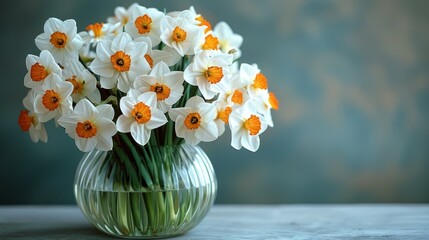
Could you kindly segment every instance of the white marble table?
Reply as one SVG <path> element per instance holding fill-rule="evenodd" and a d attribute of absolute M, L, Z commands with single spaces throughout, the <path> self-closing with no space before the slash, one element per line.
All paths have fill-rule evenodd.
<path fill-rule="evenodd" d="M 429 204 L 392 204 L 338 205 L 215 205 L 204 221 L 198 226 L 186 234 L 172 239 L 259 239 L 396 239 L 429 239 Z M 95 229 L 84 217 L 76 206 L 0 206 L 0 239 L 30 239 L 35 240 L 64 239 L 115 239 Z"/>

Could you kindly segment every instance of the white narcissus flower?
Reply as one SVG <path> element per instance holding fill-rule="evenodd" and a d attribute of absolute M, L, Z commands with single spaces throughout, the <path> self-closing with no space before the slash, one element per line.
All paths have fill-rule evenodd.
<path fill-rule="evenodd" d="M 113 24 L 107 23 L 95 23 L 87 26 L 85 31 L 80 32 L 79 35 L 82 39 L 85 44 L 90 44 L 95 47 L 97 43 L 104 39 L 113 39 L 116 34 L 116 32 L 120 26 L 120 23 Z"/>
<path fill-rule="evenodd" d="M 220 50 L 225 53 L 232 54 L 234 58 L 234 60 L 238 59 L 241 55 L 241 52 L 240 47 L 243 41 L 243 39 L 241 35 L 235 34 L 227 23 L 222 21 L 217 24 L 214 28 L 213 33 L 214 31 L 214 36 L 216 36 L 220 44 Z"/>
<path fill-rule="evenodd" d="M 218 129 L 218 136 L 220 136 L 224 133 L 225 129 L 225 125 L 229 123 L 229 115 L 231 114 L 232 110 L 231 106 L 228 106 L 226 102 L 220 98 L 213 103 L 216 107 L 217 113 L 217 115 L 214 121 Z"/>
<path fill-rule="evenodd" d="M 248 101 L 249 97 L 246 88 L 234 88 L 224 93 L 219 95 L 218 99 L 221 99 L 225 101 L 228 105 L 232 107 L 233 111 L 234 110 L 240 107 L 241 107 Z"/>
<path fill-rule="evenodd" d="M 248 92 L 245 84 L 241 82 L 238 65 L 236 61 L 230 66 L 229 71 L 229 76 L 230 82 L 228 90 L 220 94 L 219 93 L 218 99 L 220 99 L 224 100 L 227 104 L 229 106 L 234 110 L 238 108 L 243 106 L 243 105 L 249 98 Z"/>
<path fill-rule="evenodd" d="M 259 147 L 260 143 L 259 135 L 266 130 L 267 124 L 263 116 L 257 113 L 257 110 L 252 101 L 247 101 L 244 106 L 235 110 L 230 114 L 229 123 L 231 131 L 232 140 L 231 141 L 231 146 L 238 150 L 243 147 L 253 152 L 257 151 Z"/>
<path fill-rule="evenodd" d="M 240 67 L 240 79 L 242 83 L 246 86 L 250 97 L 251 98 L 260 99 L 262 94 L 263 95 L 268 93 L 268 81 L 264 74 L 262 74 L 260 70 L 257 66 L 256 64 L 252 65 L 246 63 L 242 63 Z"/>
<path fill-rule="evenodd" d="M 174 65 L 179 61 L 181 60 L 181 56 L 178 54 L 176 50 L 167 46 L 164 46 L 162 50 L 154 49 L 152 49 L 152 43 L 150 39 L 146 37 L 141 37 L 133 40 L 136 42 L 145 42 L 148 46 L 147 52 L 144 56 L 150 67 L 151 68 L 153 68 L 157 63 L 161 62 L 161 61 L 165 63 L 169 66 L 173 66 Z"/>
<path fill-rule="evenodd" d="M 124 32 L 117 35 L 112 41 L 106 40 L 101 41 L 97 46 L 96 53 L 96 57 L 90 65 L 90 69 L 95 73 L 100 75 L 101 88 L 112 89 L 116 87 L 123 92 L 128 92 L 134 81 L 137 76 L 148 73 L 150 69 L 150 67 L 144 56 L 147 51 L 147 44 L 143 42 L 133 42 L 131 37 L 126 33 Z"/>
<path fill-rule="evenodd" d="M 75 140 L 76 145 L 80 151 L 88 152 L 96 148 L 102 151 L 107 151 L 112 150 L 113 146 L 112 136 L 117 133 L 116 126 L 112 120 L 114 116 L 114 111 L 112 106 L 108 104 L 102 104 L 95 107 L 88 99 L 83 99 L 77 103 L 72 113 L 63 115 L 58 121 L 61 126 L 65 128 L 66 133 Z"/>
<path fill-rule="evenodd" d="M 44 25 L 44 32 L 36 37 L 35 42 L 36 46 L 41 50 L 48 50 L 53 56 L 57 63 L 63 64 L 67 61 L 74 60 L 78 60 L 78 53 L 83 44 L 81 37 L 77 33 L 77 29 L 75 20 L 71 19 L 66 20 L 62 21 L 56 18 L 49 18 Z"/>
<path fill-rule="evenodd" d="M 279 104 L 278 100 L 273 92 L 268 92 L 268 91 L 264 94 L 260 95 L 260 99 L 252 99 L 253 103 L 254 102 L 258 112 L 262 114 L 268 125 L 268 126 L 273 127 L 274 125 L 272 118 L 271 111 L 271 109 L 278 110 L 279 108 Z"/>
<path fill-rule="evenodd" d="M 193 6 L 192 5 L 189 9 L 189 10 L 191 14 L 189 15 L 193 16 L 194 19 L 197 23 L 197 25 L 203 28 L 204 28 L 204 33 L 209 33 L 207 32 L 212 31 L 212 27 L 210 22 L 205 19 L 201 14 L 197 14 Z"/>
<path fill-rule="evenodd" d="M 73 86 L 71 83 L 63 81 L 58 75 L 54 74 L 51 78 L 45 80 L 44 84 L 39 87 L 34 89 L 37 95 L 34 102 L 34 109 L 38 116 L 40 122 L 46 122 L 54 118 L 57 120 L 60 116 L 69 112 L 72 110 L 72 99 L 71 94 L 73 90 Z"/>
<path fill-rule="evenodd" d="M 216 118 L 217 114 L 216 108 L 214 104 L 206 103 L 202 98 L 198 96 L 194 96 L 189 99 L 186 103 L 185 107 L 179 108 L 174 108 L 170 109 L 169 114 L 170 118 L 175 122 L 175 131 L 177 136 L 185 139 L 186 142 L 192 145 L 195 145 L 201 142 L 201 141 L 208 142 L 216 140 L 218 136 L 218 130 L 214 120 Z"/>
<path fill-rule="evenodd" d="M 94 75 L 89 72 L 79 61 L 73 61 L 66 64 L 63 73 L 63 79 L 68 82 L 72 83 L 74 88 L 72 94 L 73 101 L 76 103 L 82 99 L 86 97 L 94 103 L 99 104 L 101 100 L 100 93 L 96 86 L 97 85 L 97 81 Z"/>
<path fill-rule="evenodd" d="M 130 34 L 133 38 L 146 37 L 150 38 L 151 41 L 154 46 L 158 45 L 160 42 L 161 29 L 160 28 L 161 20 L 165 14 L 160 11 L 154 8 L 146 8 L 142 6 L 135 6 L 131 11 L 130 17 L 125 27 L 125 31 Z"/>
<path fill-rule="evenodd" d="M 167 119 L 163 112 L 156 107 L 157 102 L 155 93 L 149 92 L 141 94 L 138 90 L 131 89 L 126 97 L 121 98 L 120 103 L 120 107 L 123 114 L 118 117 L 117 124 L 117 128 L 119 132 L 123 132 L 125 133 L 130 132 L 135 141 L 141 145 L 145 145 L 150 139 L 151 130 L 159 127 L 167 123 Z"/>
<path fill-rule="evenodd" d="M 220 51 L 219 46 L 220 48 L 220 44 L 218 38 L 214 36 L 214 35 L 212 31 L 205 33 L 204 38 L 202 38 L 201 37 L 200 42 L 197 43 L 196 47 L 195 52 L 198 53 L 202 51 Z"/>
<path fill-rule="evenodd" d="M 175 49 L 181 56 L 190 55 L 195 54 L 195 47 L 200 40 L 203 36 L 204 29 L 188 21 L 185 17 L 180 17 L 190 11 L 188 10 L 182 12 L 175 18 L 168 16 L 164 16 L 161 22 L 161 39 L 164 44 Z"/>
<path fill-rule="evenodd" d="M 110 17 L 107 18 L 107 22 L 113 24 L 119 23 L 121 24 L 121 28 L 119 30 L 121 33 L 123 30 L 122 26 L 125 26 L 128 22 L 132 11 L 135 7 L 140 6 L 139 4 L 135 3 L 134 3 L 127 8 L 128 9 L 123 8 L 125 7 L 119 6 L 114 9 L 114 16 Z"/>
<path fill-rule="evenodd" d="M 142 75 L 136 78 L 134 84 L 134 88 L 139 90 L 141 92 L 152 92 L 156 93 L 157 106 L 161 111 L 166 112 L 170 109 L 172 105 L 176 103 L 181 97 L 184 89 L 183 85 L 182 85 L 184 81 L 183 76 L 183 72 L 179 71 L 170 71 L 169 67 L 164 62 L 160 62 L 153 68 L 149 75 Z"/>
<path fill-rule="evenodd" d="M 214 51 L 204 51 L 197 54 L 194 58 L 192 63 L 185 69 L 184 74 L 185 81 L 192 85 L 197 85 L 203 96 L 207 99 L 211 99 L 217 94 L 226 92 L 228 89 L 228 84 L 229 86 L 227 75 L 228 77 L 229 66 L 232 62 L 232 59 L 229 55 Z"/>
<path fill-rule="evenodd" d="M 21 130 L 25 132 L 29 130 L 30 137 L 34 142 L 38 142 L 39 140 L 46 143 L 48 139 L 47 133 L 44 125 L 40 122 L 38 118 L 38 114 L 34 112 L 34 103 L 36 95 L 34 91 L 30 90 L 27 95 L 23 100 L 23 104 L 26 110 L 21 111 L 18 121 Z"/>
<path fill-rule="evenodd" d="M 28 72 L 24 78 L 24 85 L 29 88 L 34 88 L 43 84 L 44 80 L 48 78 L 52 77 L 52 74 L 56 74 L 61 77 L 62 71 L 59 66 L 55 61 L 53 57 L 49 51 L 45 50 L 40 52 L 40 57 L 31 54 L 27 55 L 26 61 L 26 65 Z"/>

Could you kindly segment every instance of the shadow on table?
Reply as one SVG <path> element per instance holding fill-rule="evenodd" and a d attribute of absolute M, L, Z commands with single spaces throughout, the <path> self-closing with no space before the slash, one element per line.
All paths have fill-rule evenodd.
<path fill-rule="evenodd" d="M 65 227 L 63 222 L 61 226 L 50 223 L 49 225 L 41 223 L 37 224 L 31 223 L 33 224 L 20 223 L 6 224 L 2 223 L 4 224 L 0 224 L 0 239 L 4 240 L 13 239 L 29 239 L 33 240 L 58 239 L 66 240 L 87 239 L 118 239 L 109 236 L 90 225 L 85 224 L 79 225 L 74 225 Z"/>

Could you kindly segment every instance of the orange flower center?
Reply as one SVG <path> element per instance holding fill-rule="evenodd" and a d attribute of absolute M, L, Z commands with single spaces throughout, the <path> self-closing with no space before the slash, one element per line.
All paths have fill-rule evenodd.
<path fill-rule="evenodd" d="M 279 102 L 274 93 L 273 92 L 269 92 L 269 102 L 272 108 L 276 110 L 280 109 L 279 108 Z"/>
<path fill-rule="evenodd" d="M 205 75 L 207 79 L 211 84 L 215 84 L 219 82 L 223 77 L 223 72 L 221 67 L 213 66 L 211 66 L 206 70 Z"/>
<path fill-rule="evenodd" d="M 96 38 L 98 38 L 102 36 L 103 34 L 102 30 L 103 24 L 104 23 L 94 23 L 96 24 L 91 24 L 86 27 L 86 30 L 89 31 L 93 31 L 95 39 Z"/>
<path fill-rule="evenodd" d="M 232 111 L 232 108 L 231 107 L 227 107 L 223 110 L 218 112 L 218 114 L 217 118 L 220 119 L 226 124 L 229 122 L 229 116 Z"/>
<path fill-rule="evenodd" d="M 251 115 L 244 123 L 244 127 L 249 131 L 251 136 L 258 134 L 261 129 L 261 122 L 258 116 L 254 115 Z"/>
<path fill-rule="evenodd" d="M 184 121 L 186 127 L 191 130 L 197 129 L 200 125 L 201 119 L 201 117 L 198 112 L 195 112 L 188 114 Z"/>
<path fill-rule="evenodd" d="M 45 93 L 42 98 L 42 103 L 46 109 L 50 110 L 48 111 L 53 111 L 58 108 L 61 99 L 60 98 L 59 94 L 53 90 L 46 90 Z"/>
<path fill-rule="evenodd" d="M 150 32 L 151 31 L 151 27 L 152 19 L 146 14 L 142 16 L 139 16 L 135 21 L 135 25 L 137 29 L 140 34 L 145 34 Z"/>
<path fill-rule="evenodd" d="M 33 122 L 33 117 L 29 115 L 29 111 L 27 110 L 22 110 L 18 119 L 18 123 L 22 131 L 26 132 L 27 131 L 30 129 L 31 125 Z"/>
<path fill-rule="evenodd" d="M 45 68 L 45 67 L 41 65 L 37 62 L 31 66 L 30 72 L 30 76 L 32 80 L 38 82 L 44 80 L 49 74 L 49 73 Z"/>
<path fill-rule="evenodd" d="M 169 97 L 170 95 L 170 88 L 168 86 L 161 84 L 156 83 L 150 87 L 150 91 L 155 92 L 157 95 L 157 100 L 160 101 L 161 101 Z"/>
<path fill-rule="evenodd" d="M 177 26 L 176 26 L 174 30 L 173 29 L 173 33 L 172 37 L 175 42 L 178 43 L 185 41 L 187 36 L 187 33 L 182 29 Z"/>
<path fill-rule="evenodd" d="M 206 20 L 203 16 L 200 15 L 194 19 L 198 21 L 201 23 L 197 26 L 206 26 L 205 31 L 204 29 L 204 33 L 208 33 L 207 32 L 212 30 L 212 28 L 210 22 Z"/>
<path fill-rule="evenodd" d="M 253 83 L 253 87 L 260 89 L 268 89 L 268 83 L 267 79 L 262 73 L 258 73 L 255 78 Z"/>
<path fill-rule="evenodd" d="M 78 136 L 82 138 L 90 138 L 94 137 L 97 133 L 97 128 L 92 122 L 87 120 L 88 121 L 82 122 L 78 122 L 75 129 Z"/>
<path fill-rule="evenodd" d="M 77 77 L 73 75 L 71 78 L 66 79 L 66 81 L 67 81 L 73 84 L 74 89 L 73 90 L 73 94 L 80 93 L 81 93 L 84 88 L 84 86 L 85 82 L 83 81 L 79 81 L 75 78 Z"/>
<path fill-rule="evenodd" d="M 131 59 L 129 55 L 126 54 L 122 51 L 118 51 L 112 55 L 111 56 L 110 58 L 112 65 L 114 69 L 120 72 L 124 72 L 129 71 L 131 63 Z"/>
<path fill-rule="evenodd" d="M 138 102 L 140 103 L 135 104 L 133 109 L 131 112 L 131 114 L 139 124 L 143 124 L 147 122 L 151 119 L 151 109 L 147 105 L 142 102 Z"/>
<path fill-rule="evenodd" d="M 243 93 L 239 90 L 235 90 L 233 94 L 231 99 L 233 103 L 235 103 L 241 105 L 243 102 Z"/>
<path fill-rule="evenodd" d="M 50 39 L 50 43 L 55 46 L 53 47 L 59 48 L 63 48 L 65 47 L 67 42 L 67 38 L 66 34 L 65 34 L 61 32 L 57 31 L 53 33 L 52 32 Z"/>
<path fill-rule="evenodd" d="M 149 54 L 145 54 L 144 56 L 150 67 L 150 68 L 154 68 L 153 67 L 154 63 L 153 65 L 153 60 Z"/>
<path fill-rule="evenodd" d="M 218 38 L 214 37 L 212 34 L 205 36 L 205 42 L 202 47 L 203 50 L 218 50 L 219 48 L 219 42 Z"/>

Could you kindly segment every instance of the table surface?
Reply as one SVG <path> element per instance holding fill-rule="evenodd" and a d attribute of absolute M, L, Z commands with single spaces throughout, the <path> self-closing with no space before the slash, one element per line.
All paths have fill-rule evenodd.
<path fill-rule="evenodd" d="M 214 205 L 207 217 L 195 228 L 181 236 L 169 239 L 307 239 L 429 239 L 429 204 L 347 204 L 307 205 Z M 85 218 L 76 206 L 0 206 L 0 239 L 30 239 L 34 240 L 43 239 L 115 239 L 95 229 Z"/>

